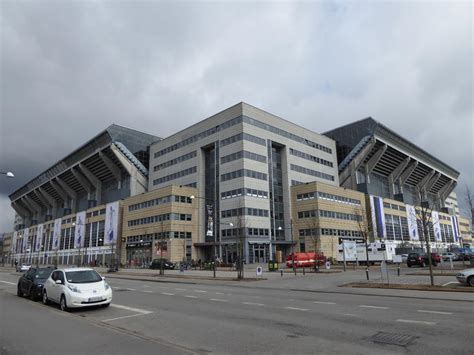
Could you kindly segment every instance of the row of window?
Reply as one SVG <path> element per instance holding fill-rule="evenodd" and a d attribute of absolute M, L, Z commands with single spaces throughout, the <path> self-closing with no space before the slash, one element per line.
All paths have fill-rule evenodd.
<path fill-rule="evenodd" d="M 152 241 L 153 239 L 157 240 L 168 239 L 192 239 L 192 232 L 174 231 L 167 231 L 165 232 L 153 233 L 149 234 L 137 235 L 127 237 L 127 243 L 139 243 Z"/>
<path fill-rule="evenodd" d="M 185 154 L 181 156 L 165 162 L 154 166 L 154 170 L 155 172 L 162 169 L 178 164 L 185 161 L 193 158 L 197 156 L 197 151 L 192 151 L 192 152 Z"/>
<path fill-rule="evenodd" d="M 305 144 L 309 146 L 331 154 L 332 153 L 332 149 L 323 145 L 316 143 L 287 131 L 262 122 L 252 118 L 246 117 L 248 116 L 243 116 L 243 122 L 249 124 L 253 125 L 257 127 L 265 130 L 279 135 L 295 141 L 301 143 Z"/>
<path fill-rule="evenodd" d="M 345 213 L 332 211 L 322 210 L 310 210 L 308 211 L 302 211 L 298 212 L 298 217 L 299 219 L 306 218 L 317 217 L 315 216 L 330 218 L 339 219 L 344 220 L 359 221 L 361 220 L 361 216 Z"/>
<path fill-rule="evenodd" d="M 291 180 L 291 186 L 295 186 L 304 184 L 305 183 L 297 180 Z"/>
<path fill-rule="evenodd" d="M 227 237 L 244 236 L 269 236 L 269 229 L 263 228 L 234 228 L 232 229 L 226 229 L 222 230 L 222 237 Z"/>
<path fill-rule="evenodd" d="M 267 179 L 267 174 L 247 169 L 242 169 L 227 173 L 221 175 L 221 182 L 230 180 L 245 176 L 246 177 L 248 177 L 266 181 Z"/>
<path fill-rule="evenodd" d="M 357 199 L 354 199 L 342 196 L 330 194 L 329 193 L 321 192 L 317 191 L 319 192 L 312 192 L 300 194 L 297 194 L 296 198 L 298 202 L 299 201 L 311 200 L 316 198 L 329 201 L 342 203 L 352 205 L 359 206 L 361 205 L 361 201 Z"/>
<path fill-rule="evenodd" d="M 334 176 L 329 174 L 324 173 L 314 170 L 302 167 L 294 164 L 290 164 L 290 169 L 297 172 L 313 176 L 332 181 L 334 181 Z"/>
<path fill-rule="evenodd" d="M 262 122 L 258 120 L 245 116 L 240 116 L 235 118 L 207 130 L 199 133 L 163 149 L 154 154 L 154 158 L 157 158 L 168 153 L 198 141 L 204 138 L 235 125 L 243 122 L 265 130 L 279 135 L 297 142 L 301 143 L 330 154 L 332 153 L 332 149 L 323 145 L 304 138 L 282 129 Z"/>
<path fill-rule="evenodd" d="M 250 159 L 260 162 L 265 163 L 267 162 L 267 158 L 265 156 L 251 152 L 245 151 L 238 151 L 240 152 L 233 153 L 225 156 L 221 158 L 221 164 L 223 164 L 243 158 Z"/>
<path fill-rule="evenodd" d="M 238 188 L 240 189 L 236 189 L 224 192 L 221 193 L 221 198 L 222 200 L 227 199 L 238 197 L 244 195 L 252 197 L 256 197 L 261 198 L 268 199 L 268 192 L 254 189 L 246 188 Z"/>
<path fill-rule="evenodd" d="M 159 222 L 172 220 L 181 221 L 191 221 L 192 219 L 192 215 L 190 214 L 168 213 L 166 214 L 156 215 L 154 216 L 141 218 L 128 221 L 128 225 L 129 227 L 134 226 Z"/>
<path fill-rule="evenodd" d="M 333 163 L 330 161 L 311 155 L 297 150 L 292 148 L 290 148 L 290 154 L 307 160 L 321 164 L 326 166 L 333 167 Z"/>
<path fill-rule="evenodd" d="M 101 215 L 105 215 L 106 213 L 106 209 L 104 209 L 106 208 L 90 212 L 87 213 L 86 216 L 88 218 Z"/>
<path fill-rule="evenodd" d="M 156 185 L 173 180 L 189 175 L 196 173 L 197 169 L 195 165 L 194 167 L 189 168 L 172 174 L 156 179 L 153 180 L 153 184 Z"/>
<path fill-rule="evenodd" d="M 243 208 L 239 208 L 221 211 L 221 218 L 226 218 L 239 216 L 246 215 L 262 217 L 268 217 L 269 213 L 268 210 L 254 208 L 242 207 Z"/>
<path fill-rule="evenodd" d="M 240 133 L 233 136 L 224 139 L 220 141 L 220 146 L 222 147 L 233 143 L 239 141 L 244 140 L 255 143 L 261 145 L 266 146 L 266 140 L 247 133 Z"/>
<path fill-rule="evenodd" d="M 67 224 L 72 223 L 76 221 L 76 217 L 72 217 L 72 218 L 63 219 L 61 224 Z M 105 209 L 104 210 L 105 212 Z"/>
<path fill-rule="evenodd" d="M 352 230 L 346 230 L 327 228 L 312 228 L 308 229 L 300 229 L 299 232 L 299 237 L 310 236 L 324 235 L 331 236 L 343 236 L 356 237 L 360 237 L 361 235 L 360 231 Z"/>
<path fill-rule="evenodd" d="M 154 199 L 131 205 L 128 208 L 129 211 L 133 211 L 154 206 L 173 202 L 180 203 L 186 203 L 190 204 L 192 203 L 192 199 L 191 198 L 187 196 L 173 195 L 163 197 Z"/>
<path fill-rule="evenodd" d="M 157 158 L 168 153 L 185 146 L 191 144 L 225 129 L 242 122 L 242 116 L 239 116 L 224 123 L 192 136 L 177 143 L 171 146 L 165 148 L 159 151 L 154 154 L 154 158 Z"/>
<path fill-rule="evenodd" d="M 387 202 L 384 202 L 383 204 L 384 208 L 393 209 L 395 210 L 406 211 L 406 208 L 404 206 L 400 206 L 395 204 L 391 204 Z"/>

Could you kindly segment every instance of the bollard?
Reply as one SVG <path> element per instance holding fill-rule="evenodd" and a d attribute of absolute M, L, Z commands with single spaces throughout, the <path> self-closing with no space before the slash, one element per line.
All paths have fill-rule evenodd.
<path fill-rule="evenodd" d="M 303 267 L 303 275 L 305 275 L 305 267 Z"/>
<path fill-rule="evenodd" d="M 283 270 L 280 270 L 281 276 L 282 278 L 283 276 Z"/>
<path fill-rule="evenodd" d="M 398 263 L 397 272 L 398 278 L 400 275 L 400 263 Z"/>
<path fill-rule="evenodd" d="M 367 266 L 366 271 L 366 276 L 368 282 L 369 280 L 369 269 Z"/>

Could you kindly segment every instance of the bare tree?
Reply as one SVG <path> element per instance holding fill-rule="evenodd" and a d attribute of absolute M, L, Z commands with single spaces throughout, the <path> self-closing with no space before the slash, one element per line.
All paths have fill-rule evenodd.
<path fill-rule="evenodd" d="M 431 252 L 430 233 L 430 229 L 433 228 L 432 214 L 434 205 L 426 198 L 426 192 L 422 188 L 418 188 L 417 191 L 415 211 L 418 230 L 421 243 L 425 246 L 428 259 L 429 270 L 430 276 L 430 282 L 431 286 L 434 286 L 433 264 L 432 259 Z"/>
<path fill-rule="evenodd" d="M 467 206 L 468 210 L 468 215 L 470 219 L 471 223 L 471 228 L 474 223 L 474 195 L 471 191 L 468 185 L 466 183 L 465 190 L 465 202 Z"/>
<path fill-rule="evenodd" d="M 244 251 L 245 239 L 247 224 L 247 220 L 244 214 L 235 218 L 233 225 L 236 231 L 236 239 L 237 259 L 236 263 L 237 269 L 237 278 L 240 280 L 244 279 Z"/>
<path fill-rule="evenodd" d="M 319 257 L 321 249 L 320 217 L 317 215 L 311 218 L 309 222 L 306 223 L 306 224 L 310 231 L 310 237 L 314 250 L 316 259 L 313 266 L 315 272 L 319 272 Z M 316 214 L 319 213 L 319 210 L 315 210 Z"/>
<path fill-rule="evenodd" d="M 372 231 L 371 225 L 368 218 L 367 212 L 360 206 L 354 208 L 354 215 L 356 216 L 357 228 L 360 235 L 363 239 L 365 244 L 366 256 L 366 275 L 368 281 L 369 279 L 369 263 L 368 240 Z"/>

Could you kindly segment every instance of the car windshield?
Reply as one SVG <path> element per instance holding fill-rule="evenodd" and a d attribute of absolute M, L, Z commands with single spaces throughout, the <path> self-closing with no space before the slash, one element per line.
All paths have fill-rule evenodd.
<path fill-rule="evenodd" d="M 47 269 L 43 270 L 37 270 L 37 272 L 35 276 L 35 278 L 40 279 L 47 279 L 51 274 L 53 270 L 51 269 Z"/>
<path fill-rule="evenodd" d="M 90 283 L 102 281 L 102 279 L 100 275 L 94 270 L 83 270 L 79 271 L 74 271 L 66 272 L 66 278 L 69 283 Z"/>

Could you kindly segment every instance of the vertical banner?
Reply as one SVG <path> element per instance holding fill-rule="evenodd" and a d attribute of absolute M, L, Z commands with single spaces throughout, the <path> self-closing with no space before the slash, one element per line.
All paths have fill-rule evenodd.
<path fill-rule="evenodd" d="M 12 254 L 16 253 L 17 251 L 16 245 L 17 241 L 17 232 L 15 232 L 17 231 L 13 232 L 12 242 L 11 246 L 11 250 Z"/>
<path fill-rule="evenodd" d="M 27 251 L 29 236 L 29 227 L 28 227 L 24 229 L 22 240 L 22 248 L 21 252 L 24 253 L 28 252 Z"/>
<path fill-rule="evenodd" d="M 37 228 L 36 236 L 36 240 L 35 251 L 39 251 L 41 250 L 41 246 L 43 242 L 43 238 L 44 226 L 43 224 L 39 224 Z"/>
<path fill-rule="evenodd" d="M 385 217 L 383 203 L 383 199 L 376 196 L 370 195 L 370 199 L 371 211 L 373 230 L 375 239 L 385 239 L 386 233 Z"/>
<path fill-rule="evenodd" d="M 79 248 L 83 247 L 84 243 L 85 233 L 86 224 L 85 226 L 86 214 L 86 213 L 87 212 L 83 211 L 76 214 L 75 230 L 74 237 L 74 248 Z"/>
<path fill-rule="evenodd" d="M 112 203 L 108 203 L 106 206 L 105 229 L 105 236 L 104 245 L 108 245 L 116 243 L 117 239 L 118 228 L 118 224 L 119 202 L 117 201 Z"/>
<path fill-rule="evenodd" d="M 206 235 L 207 236 L 212 236 L 214 235 L 213 228 L 214 230 L 213 223 L 213 205 L 210 204 L 206 205 L 207 218 Z"/>
<path fill-rule="evenodd" d="M 435 241 L 440 242 L 442 242 L 442 238 L 441 233 L 439 218 L 439 213 L 436 211 L 432 211 L 431 216 L 432 220 L 433 230 L 435 237 Z"/>
<path fill-rule="evenodd" d="M 59 243 L 61 232 L 61 226 L 62 220 L 63 219 L 59 218 L 54 221 L 53 234 L 53 239 L 52 250 L 58 250 L 59 248 Z"/>
<path fill-rule="evenodd" d="M 415 207 L 407 204 L 406 207 L 407 221 L 410 239 L 410 240 L 415 241 L 419 241 L 419 236 L 418 232 L 417 219 Z"/>
<path fill-rule="evenodd" d="M 455 242 L 459 242 L 459 232 L 458 228 L 457 217 L 455 216 L 451 216 L 451 226 L 453 233 L 454 240 Z"/>

